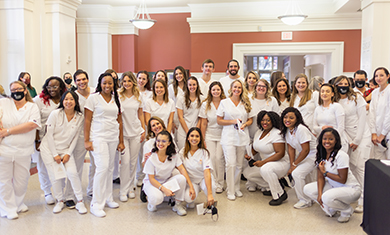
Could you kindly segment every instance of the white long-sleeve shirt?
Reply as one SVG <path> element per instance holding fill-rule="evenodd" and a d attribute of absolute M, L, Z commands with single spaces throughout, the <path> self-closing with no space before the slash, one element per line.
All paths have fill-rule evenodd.
<path fill-rule="evenodd" d="M 338 103 L 332 103 L 327 107 L 319 106 L 315 109 L 313 117 L 313 131 L 315 135 L 319 136 L 322 130 L 323 125 L 324 126 L 331 126 L 336 130 L 339 132 L 340 136 L 344 136 L 345 126 L 345 113 L 343 107 Z"/>
<path fill-rule="evenodd" d="M 389 108 L 390 102 L 390 87 L 389 85 L 382 91 L 379 89 L 375 89 L 372 93 L 372 97 L 370 105 L 369 120 L 369 126 L 372 134 L 377 134 L 378 136 L 382 134 L 386 136 L 390 130 L 390 106 Z"/>

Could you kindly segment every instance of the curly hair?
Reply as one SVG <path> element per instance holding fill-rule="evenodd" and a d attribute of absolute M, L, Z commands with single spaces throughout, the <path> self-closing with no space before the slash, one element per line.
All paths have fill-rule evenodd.
<path fill-rule="evenodd" d="M 257 116 L 257 125 L 260 130 L 264 130 L 264 129 L 261 124 L 261 122 L 265 115 L 267 115 L 270 119 L 273 127 L 278 128 L 276 129 L 281 130 L 282 126 L 282 122 L 280 117 L 277 113 L 273 111 L 269 111 L 263 110 L 264 111 L 260 111 Z"/>
<path fill-rule="evenodd" d="M 175 146 L 173 142 L 173 139 L 171 135 L 168 131 L 164 130 L 157 134 L 155 143 L 154 144 L 154 148 L 152 150 L 153 153 L 159 151 L 156 145 L 158 136 L 163 135 L 167 136 L 170 143 L 166 150 L 166 153 L 164 154 L 168 155 L 168 161 L 171 161 L 172 159 L 172 155 L 176 154 L 176 151 Z"/>
<path fill-rule="evenodd" d="M 50 99 L 52 98 L 47 89 L 47 87 L 50 81 L 52 80 L 56 80 L 58 81 L 60 85 L 59 90 L 60 88 L 60 96 L 62 96 L 65 92 L 67 90 L 64 82 L 60 77 L 54 76 L 52 76 L 47 79 L 46 80 L 42 88 L 42 92 L 39 94 L 39 98 L 41 98 L 42 99 L 44 104 L 50 106 Z"/>
<path fill-rule="evenodd" d="M 310 132 L 310 128 L 305 124 L 302 116 L 299 110 L 293 107 L 288 107 L 282 112 L 281 119 L 282 123 L 283 123 L 280 134 L 284 137 L 285 139 L 288 128 L 285 125 L 283 120 L 286 115 L 291 112 L 294 113 L 294 114 L 296 118 L 296 122 L 294 127 L 295 129 L 300 125 L 302 125 L 309 129 Z"/>

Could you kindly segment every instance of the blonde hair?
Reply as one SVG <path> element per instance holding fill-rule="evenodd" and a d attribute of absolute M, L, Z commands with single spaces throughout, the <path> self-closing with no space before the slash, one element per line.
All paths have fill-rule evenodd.
<path fill-rule="evenodd" d="M 33 102 L 33 100 L 29 92 L 27 89 L 26 83 L 25 85 L 23 82 L 19 81 L 15 81 L 10 83 L 10 89 L 13 84 L 18 84 L 22 86 L 24 90 L 27 90 L 26 94 L 25 95 L 25 100 L 28 102 Z"/>
<path fill-rule="evenodd" d="M 229 93 L 229 97 L 232 97 L 233 93 L 232 92 L 232 88 L 234 83 L 238 82 L 240 83 L 242 87 L 242 91 L 240 95 L 240 100 L 244 105 L 245 109 L 247 113 L 250 113 L 251 109 L 252 109 L 250 101 L 248 96 L 248 92 L 244 85 L 243 84 L 241 80 L 237 79 L 238 80 L 233 81 L 230 86 Z"/>
<path fill-rule="evenodd" d="M 257 95 L 256 89 L 258 84 L 260 83 L 258 82 L 263 82 L 266 86 L 265 100 L 271 100 L 271 93 L 270 89 L 271 91 L 270 85 L 268 81 L 264 79 L 260 79 L 257 83 L 256 81 L 254 95 L 253 94 L 252 99 L 257 98 L 258 98 Z"/>
<path fill-rule="evenodd" d="M 136 78 L 134 74 L 130 71 L 123 73 L 121 77 L 120 82 L 121 87 L 118 90 L 119 97 L 122 101 L 125 100 L 125 96 L 124 93 L 126 89 L 123 86 L 123 81 L 126 76 L 129 78 L 131 83 L 133 84 L 132 89 L 132 93 L 139 103 L 141 103 L 140 96 L 140 92 L 138 88 Z"/>
<path fill-rule="evenodd" d="M 292 93 L 290 103 L 290 107 L 293 107 L 297 94 L 298 96 L 298 91 L 296 88 L 296 84 L 298 79 L 300 78 L 304 78 L 306 81 L 307 86 L 303 97 L 302 97 L 298 106 L 299 107 L 301 107 L 307 103 L 311 98 L 312 92 L 308 87 L 309 85 L 307 76 L 304 74 L 299 74 L 295 77 L 292 88 Z"/>
<path fill-rule="evenodd" d="M 247 81 L 249 77 L 249 74 L 253 74 L 256 78 L 256 82 L 260 81 L 259 80 L 259 75 L 254 71 L 250 71 L 246 74 L 245 81 L 245 86 L 248 90 L 249 88 L 249 86 Z"/>
<path fill-rule="evenodd" d="M 336 88 L 335 89 L 335 94 L 334 98 L 335 102 L 339 102 L 339 101 L 341 98 L 340 93 L 338 91 L 337 86 L 341 81 L 345 79 L 348 83 L 349 89 L 347 93 L 346 93 L 348 100 L 353 100 L 357 105 L 357 95 L 358 95 L 351 87 L 350 81 L 347 76 L 342 75 L 338 77 L 337 77 L 334 82 Z"/>
<path fill-rule="evenodd" d="M 206 102 L 206 114 L 209 109 L 210 111 L 211 106 L 210 105 L 213 99 L 213 95 L 211 93 L 212 88 L 217 85 L 218 86 L 219 86 L 221 90 L 220 99 L 222 100 L 226 98 L 222 85 L 219 81 L 214 81 L 210 84 L 207 98 L 202 102 Z"/>

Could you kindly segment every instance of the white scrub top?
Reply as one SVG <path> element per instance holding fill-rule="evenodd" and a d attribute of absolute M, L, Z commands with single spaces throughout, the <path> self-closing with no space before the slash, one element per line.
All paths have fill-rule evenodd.
<path fill-rule="evenodd" d="M 184 95 L 177 97 L 176 107 L 177 109 L 181 109 L 183 112 L 183 117 L 188 128 L 189 129 L 192 127 L 196 127 L 196 126 L 198 122 L 198 117 L 200 109 L 200 106 L 198 109 L 198 101 L 197 99 L 193 102 L 190 103 L 190 107 L 188 109 L 186 106 L 185 101 L 185 97 Z M 186 134 L 182 126 L 180 125 L 178 132 L 181 136 L 186 136 Z"/>
<path fill-rule="evenodd" d="M 303 144 L 307 142 L 309 142 L 310 146 L 310 151 L 308 155 L 307 156 L 313 157 L 313 161 L 315 159 L 316 149 L 316 139 L 309 129 L 304 126 L 300 124 L 293 130 L 292 134 L 289 129 L 287 130 L 286 137 L 285 139 L 287 144 L 288 144 L 298 152 L 298 153 L 302 151 L 302 147 L 301 144 Z M 298 155 L 295 156 L 298 157 Z"/>
<path fill-rule="evenodd" d="M 315 109 L 318 105 L 319 92 L 315 91 L 312 93 L 311 100 L 307 101 L 306 104 L 298 108 L 301 98 L 297 95 L 294 102 L 294 106 L 292 106 L 296 108 L 299 110 L 306 125 L 308 125 L 310 129 L 312 129 L 313 121 L 313 116 Z"/>
<path fill-rule="evenodd" d="M 213 102 L 210 103 L 210 110 L 209 108 L 206 112 L 206 102 L 207 101 L 203 102 L 199 113 L 199 117 L 207 120 L 207 125 L 206 129 L 205 138 L 206 140 L 215 141 L 220 141 L 221 139 L 222 130 L 223 126 L 218 125 L 217 120 L 217 110 Z"/>
<path fill-rule="evenodd" d="M 245 109 L 244 105 L 241 101 L 236 107 L 230 98 L 228 98 L 221 101 L 217 111 L 216 115 L 222 117 L 226 120 L 241 119 L 244 124 L 248 119 L 252 117 L 249 112 L 248 114 Z M 249 132 L 247 127 L 243 130 L 236 130 L 233 125 L 227 125 L 223 127 L 221 137 L 221 142 L 220 140 L 221 145 L 245 146 L 249 143 L 250 139 L 249 138 Z"/>
<path fill-rule="evenodd" d="M 341 150 L 339 150 L 332 164 L 331 159 L 325 161 L 325 170 L 333 174 L 338 174 L 338 169 L 343 169 L 348 168 L 348 173 L 347 180 L 345 184 L 340 183 L 329 178 L 330 177 L 325 177 L 326 179 L 332 187 L 336 188 L 337 187 L 355 187 L 355 186 L 359 187 L 359 184 L 349 168 L 349 158 L 348 154 Z"/>
<path fill-rule="evenodd" d="M 381 93 L 379 87 L 372 92 L 372 96 L 370 104 L 369 113 L 369 126 L 372 134 L 377 134 L 378 136 L 382 134 L 386 136 L 390 130 L 390 112 L 389 114 L 390 106 L 390 86 L 388 85 Z"/>
<path fill-rule="evenodd" d="M 144 106 L 144 112 L 149 113 L 151 117 L 154 116 L 156 116 L 162 119 L 163 120 L 165 125 L 166 125 L 167 127 L 170 114 L 175 112 L 175 104 L 173 100 L 171 99 L 170 98 L 168 103 L 165 103 L 165 102 L 161 105 L 160 105 L 151 98 L 152 99 L 147 100 Z"/>
<path fill-rule="evenodd" d="M 171 177 L 173 170 L 183 164 L 182 163 L 182 162 L 179 155 L 176 154 L 172 156 L 171 161 L 168 160 L 168 158 L 164 161 L 166 162 L 161 162 L 158 158 L 158 157 L 157 153 L 152 153 L 152 154 L 148 160 L 145 164 L 143 172 L 146 176 L 144 180 L 144 183 L 149 180 L 149 175 L 154 175 L 156 180 L 160 183 L 164 183 L 165 182 Z"/>
<path fill-rule="evenodd" d="M 288 107 L 290 106 L 290 102 L 286 99 L 282 102 L 281 103 L 279 107 L 280 109 L 279 115 L 281 115 L 284 110 Z"/>
<path fill-rule="evenodd" d="M 213 81 L 211 78 L 207 83 L 201 78 L 199 78 L 198 81 L 202 95 L 201 93 L 201 100 L 203 100 L 207 98 L 209 90 L 210 85 Z"/>
<path fill-rule="evenodd" d="M 177 98 L 183 95 L 184 95 L 184 91 L 178 86 L 177 91 L 177 95 L 175 96 L 173 84 L 170 84 L 168 88 L 168 90 L 169 98 L 173 100 L 176 105 L 177 101 Z"/>
<path fill-rule="evenodd" d="M 252 148 L 260 154 L 262 160 L 264 160 L 270 157 L 275 154 L 275 149 L 274 151 L 273 143 L 285 143 L 285 141 L 283 138 L 280 134 L 280 130 L 276 128 L 273 127 L 269 133 L 262 139 L 260 139 L 261 136 L 263 132 L 263 130 L 258 130 L 254 136 Z M 286 157 L 286 153 L 285 156 L 281 159 L 278 161 L 286 161 L 290 160 Z"/>
<path fill-rule="evenodd" d="M 238 79 L 241 80 L 242 83 L 245 84 L 245 81 L 243 77 L 240 77 L 236 79 L 232 79 L 228 76 L 226 76 L 221 78 L 220 78 L 219 82 L 221 83 L 226 97 L 229 97 L 229 93 L 230 87 L 232 82 Z"/>
<path fill-rule="evenodd" d="M 145 104 L 145 103 L 148 99 L 152 98 L 153 93 L 151 92 L 153 91 L 147 90 L 143 91 L 144 92 L 140 91 L 140 98 L 142 99 L 142 103 Z"/>
<path fill-rule="evenodd" d="M 78 95 L 80 108 L 81 112 L 84 113 L 84 110 L 85 104 L 87 100 L 87 99 L 89 96 L 87 98 L 82 95 L 77 91 L 79 90 L 75 90 L 75 93 Z M 90 95 L 94 93 L 95 92 L 95 88 L 91 87 L 89 87 L 90 91 Z"/>
<path fill-rule="evenodd" d="M 213 169 L 210 159 L 209 154 L 206 150 L 202 149 L 198 149 L 191 157 L 191 152 L 188 152 L 188 158 L 184 157 L 184 147 L 180 152 L 181 159 L 186 169 L 191 180 L 191 182 L 196 183 L 200 183 L 204 178 L 204 171 L 208 169 L 210 170 L 210 173 Z"/>
<path fill-rule="evenodd" d="M 251 114 L 254 118 L 253 122 L 251 126 L 249 126 L 249 135 L 252 140 L 255 134 L 259 129 L 257 125 L 257 116 L 259 112 L 264 110 L 267 111 L 273 111 L 279 114 L 280 110 L 279 106 L 276 99 L 273 97 L 269 97 L 269 99 L 259 99 L 252 97 L 250 100 L 252 107 Z"/>
<path fill-rule="evenodd" d="M 345 115 L 343 107 L 338 103 L 331 103 L 328 107 L 318 106 L 315 110 L 313 117 L 313 132 L 318 136 L 320 135 L 323 126 L 332 126 L 342 137 L 344 136 L 345 126 Z"/>
<path fill-rule="evenodd" d="M 60 102 L 57 104 L 54 103 L 52 99 L 49 99 L 49 103 L 48 105 L 43 103 L 43 99 L 42 99 L 38 96 L 36 96 L 33 100 L 37 105 L 40 112 L 41 118 L 41 123 L 42 127 L 39 131 L 39 135 L 40 139 L 42 139 L 46 132 L 46 122 L 51 112 L 59 107 L 60 103 Z"/>
<path fill-rule="evenodd" d="M 84 118 L 82 114 L 76 112 L 73 118 L 69 122 L 63 109 L 55 109 L 49 116 L 47 123 L 47 132 L 43 139 L 40 147 L 42 151 L 50 152 L 51 159 L 44 159 L 47 163 L 52 162 L 54 157 L 65 154 L 72 155 L 74 149 L 76 145 L 81 129 L 82 129 L 83 119 Z"/>
<path fill-rule="evenodd" d="M 123 135 L 127 138 L 139 136 L 144 132 L 141 122 L 138 116 L 138 110 L 143 107 L 142 100 L 138 101 L 136 97 L 134 95 L 129 98 L 124 95 L 123 98 L 120 99 L 121 103 L 122 111 L 123 131 Z"/>
<path fill-rule="evenodd" d="M 14 100 L 10 98 L 2 98 L 0 101 L 0 108 L 4 111 L 1 119 L 2 125 L 4 129 L 8 129 L 24 123 L 32 122 L 36 124 L 40 129 L 41 125 L 41 119 L 39 110 L 36 104 L 32 102 L 28 102 L 22 107 L 18 110 L 15 105 Z M 35 129 L 26 133 L 20 134 L 12 134 L 6 137 L 0 138 L 0 156 L 8 157 L 19 156 L 27 156 L 31 155 L 34 151 L 34 144 L 36 133 Z"/>
<path fill-rule="evenodd" d="M 103 97 L 98 93 L 94 93 L 89 96 L 87 100 L 85 105 L 85 109 L 92 111 L 93 113 L 90 131 L 90 142 L 97 139 L 109 142 L 114 141 L 118 141 L 119 137 L 119 124 L 117 120 L 119 111 L 113 95 L 112 94 L 111 100 L 107 103 Z"/>

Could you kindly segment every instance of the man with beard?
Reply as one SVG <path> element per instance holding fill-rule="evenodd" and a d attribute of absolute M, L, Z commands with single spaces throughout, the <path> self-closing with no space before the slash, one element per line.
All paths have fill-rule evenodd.
<path fill-rule="evenodd" d="M 229 75 L 224 77 L 223 77 L 219 80 L 222 85 L 223 88 L 226 96 L 227 98 L 229 95 L 229 91 L 231 83 L 238 79 L 240 79 L 244 84 L 244 80 L 238 73 L 238 71 L 240 68 L 238 61 L 234 59 L 233 59 L 228 62 L 228 67 L 227 65 Z"/>

